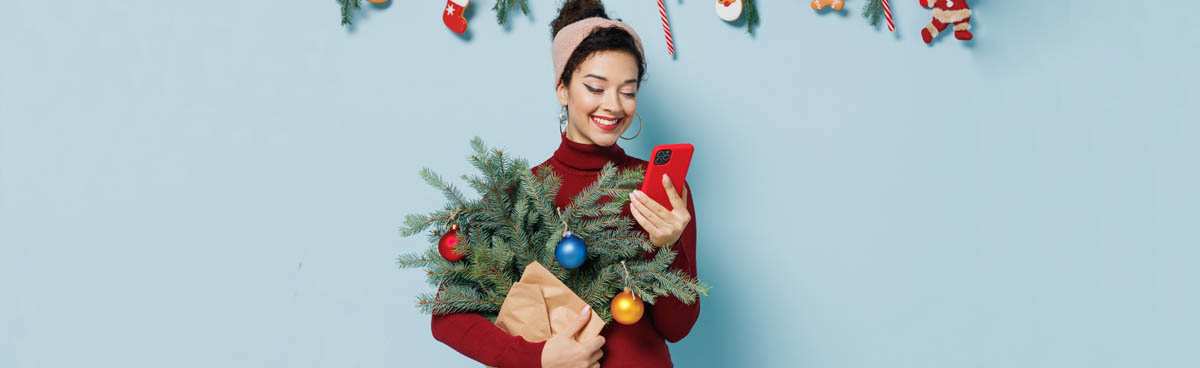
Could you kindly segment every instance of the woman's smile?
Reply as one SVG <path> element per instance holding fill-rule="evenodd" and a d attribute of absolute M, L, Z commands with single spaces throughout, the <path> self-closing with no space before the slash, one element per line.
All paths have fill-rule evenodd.
<path fill-rule="evenodd" d="M 608 131 L 615 130 L 618 126 L 620 121 L 618 118 L 606 117 L 595 115 L 591 115 L 590 120 L 598 127 L 603 130 Z"/>

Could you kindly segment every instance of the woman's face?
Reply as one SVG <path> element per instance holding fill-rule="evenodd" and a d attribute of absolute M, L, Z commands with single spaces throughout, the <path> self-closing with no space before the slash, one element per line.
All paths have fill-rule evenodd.
<path fill-rule="evenodd" d="M 603 146 L 610 146 L 616 143 L 619 136 L 632 125 L 637 104 L 638 70 L 637 62 L 633 55 L 623 51 L 598 51 L 589 57 L 572 73 L 570 85 L 565 87 L 561 82 L 557 88 L 557 94 L 561 104 L 566 105 L 568 121 L 565 133 L 567 138 L 575 142 Z"/>

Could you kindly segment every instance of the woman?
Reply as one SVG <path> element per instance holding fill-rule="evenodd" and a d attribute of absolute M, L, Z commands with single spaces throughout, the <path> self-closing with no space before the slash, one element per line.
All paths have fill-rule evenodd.
<path fill-rule="evenodd" d="M 562 178 L 562 186 L 555 200 L 558 206 L 566 207 L 573 196 L 596 180 L 603 165 L 611 160 L 621 169 L 647 165 L 645 161 L 627 155 L 615 142 L 635 121 L 637 103 L 636 96 L 645 68 L 640 40 L 631 27 L 618 21 L 609 20 L 599 0 L 567 0 L 552 23 L 553 47 L 557 97 L 563 107 L 560 117 L 561 144 L 553 156 L 532 171 L 551 170 Z M 534 343 L 508 334 L 480 315 L 467 313 L 433 316 L 432 327 L 434 337 L 463 354 L 489 366 L 504 367 L 672 367 L 666 341 L 676 342 L 686 336 L 698 318 L 699 302 L 687 305 L 672 297 L 659 297 L 655 305 L 646 305 L 647 313 L 634 325 L 608 324 L 598 338 L 576 342 L 571 331 L 560 333 L 546 341 Z M 661 181 L 671 196 L 673 212 L 637 191 L 631 193 L 630 204 L 622 212 L 636 220 L 636 229 L 645 232 L 655 246 L 673 245 L 678 254 L 671 266 L 696 277 L 696 228 L 691 215 L 694 211 L 692 199 L 685 186 L 682 197 L 675 194 L 670 178 L 664 176 Z M 591 313 L 582 313 L 575 326 L 582 329 Z"/>

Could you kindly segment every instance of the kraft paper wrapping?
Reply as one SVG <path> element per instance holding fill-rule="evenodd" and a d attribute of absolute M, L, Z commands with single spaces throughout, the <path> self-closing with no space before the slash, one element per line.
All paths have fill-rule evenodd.
<path fill-rule="evenodd" d="M 513 285 L 502 306 L 495 323 L 499 327 L 511 335 L 520 336 L 531 342 L 544 341 L 569 328 L 574 322 L 586 303 L 549 271 L 536 261 L 527 266 L 519 282 Z M 605 324 L 603 320 L 596 312 L 589 309 L 591 315 L 587 325 L 575 338 L 579 341 L 590 339 L 599 335 Z"/>

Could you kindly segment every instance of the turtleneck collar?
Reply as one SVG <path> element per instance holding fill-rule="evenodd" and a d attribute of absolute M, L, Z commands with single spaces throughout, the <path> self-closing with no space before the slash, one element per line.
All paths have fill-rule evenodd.
<path fill-rule="evenodd" d="M 588 171 L 596 171 L 601 169 L 607 162 L 611 161 L 616 165 L 621 165 L 624 161 L 626 157 L 624 150 L 615 143 L 612 146 L 606 147 L 590 144 L 577 143 L 568 139 L 563 134 L 561 144 L 553 155 L 554 159 L 564 166 L 574 169 Z"/>

